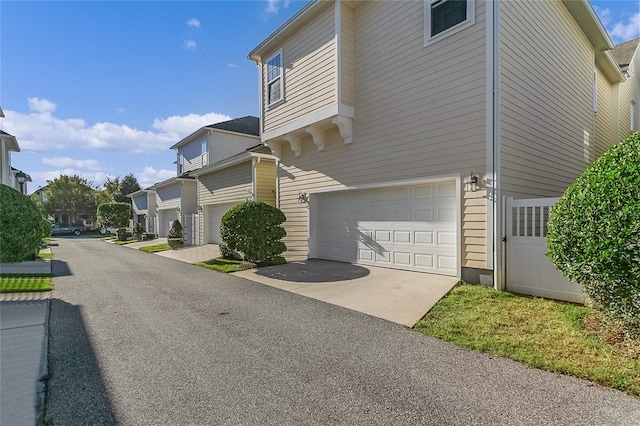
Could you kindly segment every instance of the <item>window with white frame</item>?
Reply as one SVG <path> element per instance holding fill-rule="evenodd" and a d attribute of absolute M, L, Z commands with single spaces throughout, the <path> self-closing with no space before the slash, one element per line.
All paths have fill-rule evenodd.
<path fill-rule="evenodd" d="M 178 175 L 179 175 L 183 173 L 183 168 L 184 158 L 182 153 L 179 153 L 178 156 L 178 166 L 177 164 L 178 171 Z"/>
<path fill-rule="evenodd" d="M 475 0 L 424 0 L 425 20 L 424 24 L 425 28 L 425 45 L 452 34 L 473 24 L 475 19 Z"/>
<path fill-rule="evenodd" d="M 273 106 L 284 99 L 283 88 L 283 78 L 282 55 L 282 51 L 281 49 L 266 60 L 266 88 L 267 106 Z"/>

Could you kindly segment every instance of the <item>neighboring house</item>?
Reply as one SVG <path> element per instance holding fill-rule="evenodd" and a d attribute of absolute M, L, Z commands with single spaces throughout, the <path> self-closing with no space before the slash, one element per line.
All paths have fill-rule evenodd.
<path fill-rule="evenodd" d="M 49 220 L 55 223 L 65 224 L 74 223 L 81 223 L 88 229 L 92 230 L 97 228 L 97 219 L 95 210 L 82 212 L 70 207 L 68 208 L 60 209 L 47 217 Z M 49 185 L 42 186 L 33 192 L 32 196 L 37 197 L 40 203 L 44 205 L 47 200 L 47 190 Z M 93 191 L 93 189 L 87 186 L 84 187 Z"/>
<path fill-rule="evenodd" d="M 198 244 L 220 243 L 220 224 L 222 216 L 230 209 L 240 203 L 247 201 L 262 201 L 275 206 L 276 202 L 276 160 L 267 146 L 259 145 L 190 173 L 190 175 L 195 177 L 197 182 L 198 211 L 202 212 L 198 226 Z"/>
<path fill-rule="evenodd" d="M 141 223 L 145 232 L 156 234 L 155 221 L 154 221 L 156 214 L 156 195 L 155 190 L 148 188 L 146 189 L 142 189 L 128 195 L 126 196 L 132 199 L 133 220 L 133 224 Z"/>
<path fill-rule="evenodd" d="M 185 231 L 186 244 L 203 244 L 210 239 L 203 234 L 206 225 L 215 221 L 208 218 L 209 214 L 218 214 L 217 210 L 208 208 L 203 211 L 203 203 L 198 202 L 198 192 L 193 173 L 206 168 L 211 173 L 219 170 L 218 166 L 228 158 L 244 152 L 260 143 L 259 130 L 259 118 L 250 116 L 239 118 L 206 126 L 193 133 L 171 147 L 176 151 L 177 177 L 158 183 L 147 189 L 148 194 L 155 193 L 155 201 L 151 201 L 151 194 L 147 201 L 147 210 L 141 208 L 134 214 L 145 214 L 154 224 L 155 233 L 162 237 L 166 236 L 173 220 L 180 219 Z M 219 201 L 218 195 L 206 203 L 234 203 L 238 198 L 232 193 L 227 200 Z M 229 183 L 221 182 L 215 184 L 230 187 L 237 184 L 237 180 Z M 139 199 L 143 208 L 142 194 L 134 193 L 135 199 Z M 220 178 L 226 178 L 225 172 L 220 172 L 216 174 Z M 250 165 L 252 157 L 247 153 L 247 159 Z M 247 195 L 251 200 L 251 195 L 247 191 Z M 231 179 L 238 178 L 232 174 Z"/>
<path fill-rule="evenodd" d="M 529 198 L 559 196 L 597 156 L 638 126 L 640 62 L 636 47 L 624 47 L 626 66 L 620 67 L 610 52 L 614 47 L 588 0 L 518 2 L 452 1 L 334 1 L 312 1 L 248 54 L 260 66 L 261 137 L 278 159 L 278 205 L 287 217 L 287 260 L 319 258 L 456 276 L 470 282 L 481 282 L 503 288 L 504 197 Z"/>
<path fill-rule="evenodd" d="M 11 180 L 13 183 L 13 188 L 27 196 L 28 192 L 27 183 L 32 181 L 31 176 L 27 174 L 20 170 L 11 167 L 11 176 L 12 174 Z"/>
<path fill-rule="evenodd" d="M 15 175 L 12 171 L 11 162 L 11 152 L 19 152 L 20 148 L 16 138 L 12 135 L 0 130 L 0 183 L 14 188 L 16 187 Z"/>

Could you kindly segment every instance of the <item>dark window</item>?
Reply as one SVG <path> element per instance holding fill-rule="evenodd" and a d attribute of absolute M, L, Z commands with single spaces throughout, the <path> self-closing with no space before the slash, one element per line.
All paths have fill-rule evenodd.
<path fill-rule="evenodd" d="M 431 35 L 432 37 L 450 28 L 467 20 L 467 0 L 442 0 L 438 1 L 434 1 L 431 5 Z"/>

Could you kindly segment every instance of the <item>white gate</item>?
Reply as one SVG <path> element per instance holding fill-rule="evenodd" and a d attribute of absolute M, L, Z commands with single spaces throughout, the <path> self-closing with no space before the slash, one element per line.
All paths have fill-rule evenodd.
<path fill-rule="evenodd" d="M 183 218 L 183 231 L 185 239 L 185 243 L 188 245 L 196 245 L 198 242 L 198 233 L 199 223 L 198 214 L 185 214 Z"/>
<path fill-rule="evenodd" d="M 515 200 L 510 197 L 506 197 L 506 289 L 511 292 L 537 296 L 579 303 L 584 302 L 581 286 L 567 280 L 546 257 L 547 249 L 546 241 L 547 225 L 550 209 L 559 198 L 544 198 Z"/>

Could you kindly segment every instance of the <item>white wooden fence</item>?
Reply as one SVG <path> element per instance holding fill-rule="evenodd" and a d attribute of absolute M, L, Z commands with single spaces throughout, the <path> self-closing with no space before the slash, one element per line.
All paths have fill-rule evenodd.
<path fill-rule="evenodd" d="M 581 286 L 567 280 L 546 257 L 547 249 L 546 243 L 547 225 L 550 209 L 559 198 L 547 198 L 514 200 L 510 197 L 506 197 L 506 287 L 508 291 L 579 303 L 584 302 Z"/>

